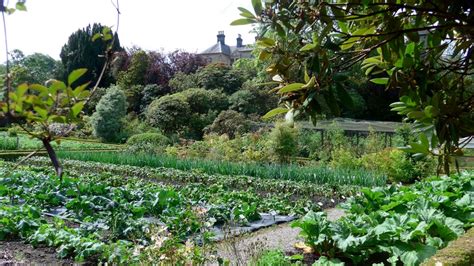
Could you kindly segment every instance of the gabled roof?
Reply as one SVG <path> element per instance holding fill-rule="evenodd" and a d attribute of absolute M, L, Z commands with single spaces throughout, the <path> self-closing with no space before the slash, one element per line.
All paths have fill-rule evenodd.
<path fill-rule="evenodd" d="M 231 52 L 231 48 L 227 45 L 220 43 L 222 42 L 217 42 L 216 44 L 212 46 L 200 53 L 201 54 L 225 54 L 230 56 Z"/>
<path fill-rule="evenodd" d="M 253 50 L 253 48 L 249 45 L 245 45 L 241 47 L 234 46 L 230 46 L 231 53 L 234 54 L 240 52 L 252 52 Z"/>

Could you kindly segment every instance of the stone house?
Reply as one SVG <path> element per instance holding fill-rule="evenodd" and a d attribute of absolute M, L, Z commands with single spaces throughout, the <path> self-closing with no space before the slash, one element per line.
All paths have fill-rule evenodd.
<path fill-rule="evenodd" d="M 253 48 L 248 45 L 244 45 L 240 33 L 236 39 L 236 46 L 231 46 L 227 45 L 225 41 L 225 35 L 223 31 L 219 31 L 217 37 L 217 43 L 205 50 L 198 54 L 206 58 L 208 63 L 222 63 L 230 65 L 236 60 L 240 58 L 251 58 Z"/>

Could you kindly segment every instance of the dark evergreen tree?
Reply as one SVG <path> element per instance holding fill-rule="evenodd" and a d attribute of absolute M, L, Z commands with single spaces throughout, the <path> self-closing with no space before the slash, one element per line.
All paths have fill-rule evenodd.
<path fill-rule="evenodd" d="M 107 44 L 100 39 L 93 40 L 93 36 L 97 33 L 101 33 L 105 27 L 95 22 L 92 26 L 90 25 L 73 33 L 69 38 L 67 43 L 62 47 L 60 55 L 65 73 L 70 73 L 72 70 L 80 68 L 87 68 L 88 72 L 77 81 L 79 85 L 84 82 L 91 81 L 93 85 L 100 75 L 102 69 L 105 62 L 105 57 L 103 56 L 107 49 Z M 116 80 L 107 72 L 100 84 L 101 87 L 107 87 Z M 113 43 L 112 52 L 117 52 L 123 50 L 120 45 L 119 37 L 116 33 L 114 36 L 115 40 Z"/>

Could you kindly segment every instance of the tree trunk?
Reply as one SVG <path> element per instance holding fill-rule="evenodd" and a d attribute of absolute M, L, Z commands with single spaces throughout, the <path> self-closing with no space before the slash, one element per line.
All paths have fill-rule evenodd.
<path fill-rule="evenodd" d="M 62 182 L 62 178 L 63 174 L 62 168 L 55 152 L 52 146 L 51 145 L 50 140 L 46 139 L 42 139 L 43 145 L 47 151 L 53 165 L 55 169 L 57 175 L 60 179 Z"/>

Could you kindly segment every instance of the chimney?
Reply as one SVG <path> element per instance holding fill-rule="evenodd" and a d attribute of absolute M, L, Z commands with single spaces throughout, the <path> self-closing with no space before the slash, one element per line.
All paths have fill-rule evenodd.
<path fill-rule="evenodd" d="M 237 40 L 237 48 L 239 48 L 243 47 L 243 39 L 241 38 L 241 34 L 238 34 L 238 36 L 236 40 Z"/>
<path fill-rule="evenodd" d="M 221 44 L 225 44 L 225 38 L 224 31 L 219 31 L 217 37 L 217 42 L 220 42 Z"/>

